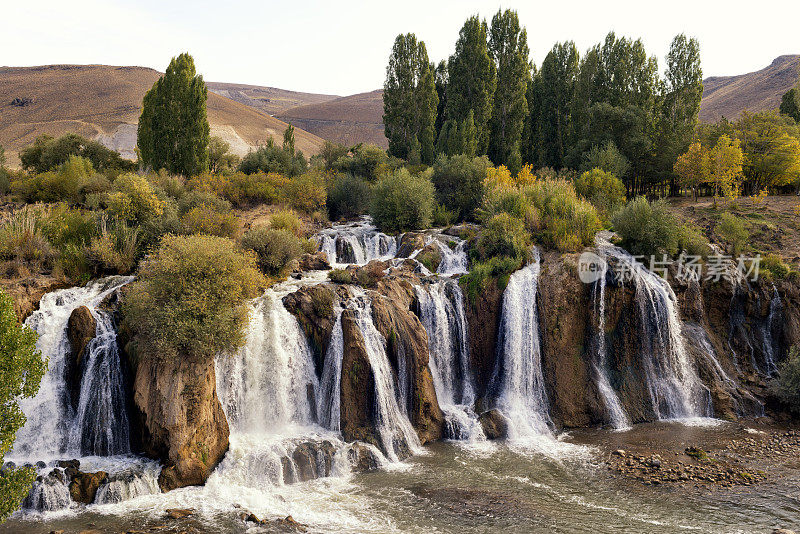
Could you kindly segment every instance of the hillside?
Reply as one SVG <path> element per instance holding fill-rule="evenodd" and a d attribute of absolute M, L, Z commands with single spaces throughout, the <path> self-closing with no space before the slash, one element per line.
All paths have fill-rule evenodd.
<path fill-rule="evenodd" d="M 704 92 L 699 117 L 701 122 L 714 122 L 723 116 L 735 120 L 744 109 L 755 112 L 779 108 L 781 96 L 796 83 L 798 78 L 798 65 L 800 61 L 800 55 L 784 55 L 778 57 L 767 67 L 758 71 L 735 76 L 721 77 L 709 77 L 704 80 Z"/>
<path fill-rule="evenodd" d="M 347 145 L 353 145 L 359 143 L 369 143 L 388 148 L 388 142 L 384 135 L 382 90 L 375 91 L 348 96 L 321 103 L 305 105 L 289 109 L 277 115 L 282 121 L 290 122 L 296 126 L 323 138 Z"/>
<path fill-rule="evenodd" d="M 271 87 L 219 82 L 206 82 L 209 91 L 243 104 L 253 107 L 269 115 L 277 115 L 291 108 L 311 104 L 317 104 L 326 102 L 340 98 L 336 95 L 331 95 L 297 92 Z"/>
<path fill-rule="evenodd" d="M 0 144 L 4 145 L 10 165 L 18 165 L 18 150 L 32 143 L 38 135 L 45 134 L 56 136 L 69 132 L 75 132 L 90 138 L 96 138 L 129 158 L 133 158 L 136 139 L 136 128 L 143 96 L 161 74 L 150 68 L 94 65 L 50 65 L 35 67 L 0 67 Z M 280 140 L 286 124 L 251 107 L 210 92 L 208 99 L 208 115 L 212 135 L 218 135 L 230 143 L 233 151 L 241 156 L 252 147 L 264 142 L 271 136 Z M 307 155 L 318 153 L 323 141 L 319 137 L 298 129 L 295 134 L 297 147 Z"/>

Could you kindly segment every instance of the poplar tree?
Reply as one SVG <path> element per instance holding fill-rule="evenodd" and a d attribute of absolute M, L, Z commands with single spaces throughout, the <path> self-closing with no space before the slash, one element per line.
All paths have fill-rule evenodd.
<path fill-rule="evenodd" d="M 193 176 L 208 170 L 209 162 L 208 150 L 210 129 L 207 118 L 207 89 L 202 77 L 196 74 L 193 58 L 186 52 L 172 59 L 165 73 L 144 96 L 141 115 L 139 119 L 137 144 L 141 163 L 155 170 L 164 169 L 171 173 Z"/>
<path fill-rule="evenodd" d="M 467 119 L 470 109 L 473 114 L 477 145 L 477 155 L 486 154 L 489 145 L 492 105 L 496 84 L 496 69 L 489 52 L 487 39 L 488 29 L 485 21 L 480 21 L 476 15 L 467 20 L 460 31 L 455 52 L 448 61 L 448 75 L 446 114 L 448 119 L 461 122 Z"/>
<path fill-rule="evenodd" d="M 436 123 L 438 100 L 435 83 L 434 66 L 430 64 L 424 42 L 417 40 L 413 33 L 397 35 L 389 61 L 383 96 L 385 134 L 389 142 L 389 154 L 414 162 L 432 163 L 435 157 Z"/>
<path fill-rule="evenodd" d="M 496 165 L 506 165 L 513 173 L 521 168 L 521 138 L 527 105 L 525 93 L 531 70 L 526 30 L 520 26 L 518 15 L 514 10 L 497 11 L 492 20 L 489 42 L 489 51 L 495 64 L 497 75 L 496 88 L 494 94 L 490 133 L 489 156 Z"/>
<path fill-rule="evenodd" d="M 574 43 L 570 41 L 563 43 L 557 43 L 546 56 L 539 72 L 540 80 L 536 87 L 539 91 L 538 101 L 540 137 L 537 141 L 541 148 L 541 160 L 538 166 L 547 166 L 559 169 L 563 166 L 571 128 L 570 106 L 572 102 L 575 82 L 578 72 L 578 53 Z"/>

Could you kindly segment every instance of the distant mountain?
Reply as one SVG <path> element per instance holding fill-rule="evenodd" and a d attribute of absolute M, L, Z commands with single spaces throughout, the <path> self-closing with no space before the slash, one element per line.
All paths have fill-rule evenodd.
<path fill-rule="evenodd" d="M 735 120 L 744 109 L 755 112 L 779 108 L 781 96 L 796 83 L 798 78 L 798 65 L 800 61 L 800 55 L 783 55 L 778 57 L 767 67 L 758 71 L 735 76 L 723 77 L 711 77 L 704 80 L 704 90 L 699 117 L 701 122 L 714 122 L 723 117 Z"/>
<path fill-rule="evenodd" d="M 143 96 L 161 74 L 150 68 L 95 65 L 50 65 L 35 67 L 0 67 L 0 145 L 4 145 L 10 165 L 18 165 L 18 151 L 31 143 L 40 134 L 58 136 L 68 132 L 75 132 L 89 138 L 97 139 L 129 158 L 133 158 L 136 141 L 137 124 Z M 252 107 L 210 92 L 208 99 L 208 115 L 212 135 L 220 136 L 230 143 L 233 152 L 243 155 L 252 147 L 265 142 L 271 136 L 279 142 L 287 124 Z M 299 128 L 295 133 L 296 147 L 308 155 L 318 153 L 324 140 Z"/>
<path fill-rule="evenodd" d="M 388 142 L 384 134 L 382 90 L 375 91 L 343 97 L 321 103 L 309 104 L 285 110 L 276 116 L 281 119 L 325 139 L 347 145 L 353 145 L 359 143 L 369 143 L 388 148 Z"/>
<path fill-rule="evenodd" d="M 276 115 L 289 109 L 309 104 L 318 104 L 341 98 L 336 95 L 319 94 L 298 92 L 271 87 L 219 82 L 206 82 L 208 90 L 219 95 L 255 108 L 269 115 Z"/>

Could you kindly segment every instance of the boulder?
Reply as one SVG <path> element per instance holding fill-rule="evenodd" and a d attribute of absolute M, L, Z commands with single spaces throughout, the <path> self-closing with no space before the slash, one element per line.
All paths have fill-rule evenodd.
<path fill-rule="evenodd" d="M 69 485 L 69 491 L 71 499 L 76 502 L 85 504 L 89 504 L 93 503 L 98 489 L 103 482 L 107 479 L 107 473 L 102 471 L 92 473 L 78 472 L 72 479 Z"/>
<path fill-rule="evenodd" d="M 378 469 L 380 465 L 380 460 L 378 455 L 374 449 L 362 443 L 356 442 L 350 446 L 348 453 L 348 458 L 353 468 L 357 472 L 366 472 Z"/>
<path fill-rule="evenodd" d="M 67 335 L 70 345 L 70 352 L 65 365 L 65 379 L 69 393 L 70 402 L 75 409 L 80 398 L 81 366 L 87 347 L 96 335 L 96 321 L 90 310 L 83 305 L 73 310 L 68 320 Z"/>
<path fill-rule="evenodd" d="M 306 286 L 284 297 L 283 302 L 286 309 L 296 317 L 310 343 L 314 358 L 315 368 L 318 376 L 321 376 L 323 368 L 323 360 L 328 347 L 336 319 L 334 308 L 337 302 L 348 298 L 349 294 L 346 288 L 338 284 L 324 284 Z"/>
<path fill-rule="evenodd" d="M 329 260 L 324 252 L 319 251 L 312 254 L 304 254 L 299 261 L 299 268 L 301 271 L 322 270 L 327 270 L 331 268 Z"/>
<path fill-rule="evenodd" d="M 380 442 L 373 426 L 375 399 L 375 386 L 374 377 L 366 350 L 365 342 L 360 330 L 355 311 L 351 310 L 343 310 L 341 317 L 341 321 L 343 337 L 343 352 L 340 389 L 340 430 L 345 441 L 364 441 L 377 446 Z"/>
<path fill-rule="evenodd" d="M 478 419 L 480 424 L 487 439 L 493 440 L 506 438 L 508 435 L 508 421 L 498 409 L 492 409 L 480 414 Z"/>
<path fill-rule="evenodd" d="M 417 250 L 423 249 L 425 246 L 425 235 L 422 233 L 412 232 L 408 232 L 402 235 L 395 258 L 407 258 L 413 254 Z"/>
<path fill-rule="evenodd" d="M 220 403 L 217 397 L 214 360 L 188 357 L 176 358 L 161 358 L 149 355 L 140 355 L 134 364 L 134 398 L 135 416 L 142 446 L 148 456 L 162 461 L 164 465 L 158 480 L 161 490 L 166 491 L 185 486 L 203 484 L 227 451 L 229 443 L 229 427 Z"/>

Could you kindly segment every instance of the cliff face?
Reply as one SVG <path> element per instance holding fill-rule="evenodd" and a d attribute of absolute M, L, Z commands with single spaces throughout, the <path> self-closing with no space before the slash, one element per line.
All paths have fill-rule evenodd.
<path fill-rule="evenodd" d="M 139 430 L 144 451 L 148 456 L 163 460 L 164 466 L 159 477 L 159 485 L 163 491 L 191 485 L 203 484 L 213 469 L 222 459 L 228 448 L 229 427 L 216 393 L 214 361 L 196 361 L 189 358 L 164 360 L 154 357 L 139 357 L 134 367 L 133 400 L 140 424 Z"/>

